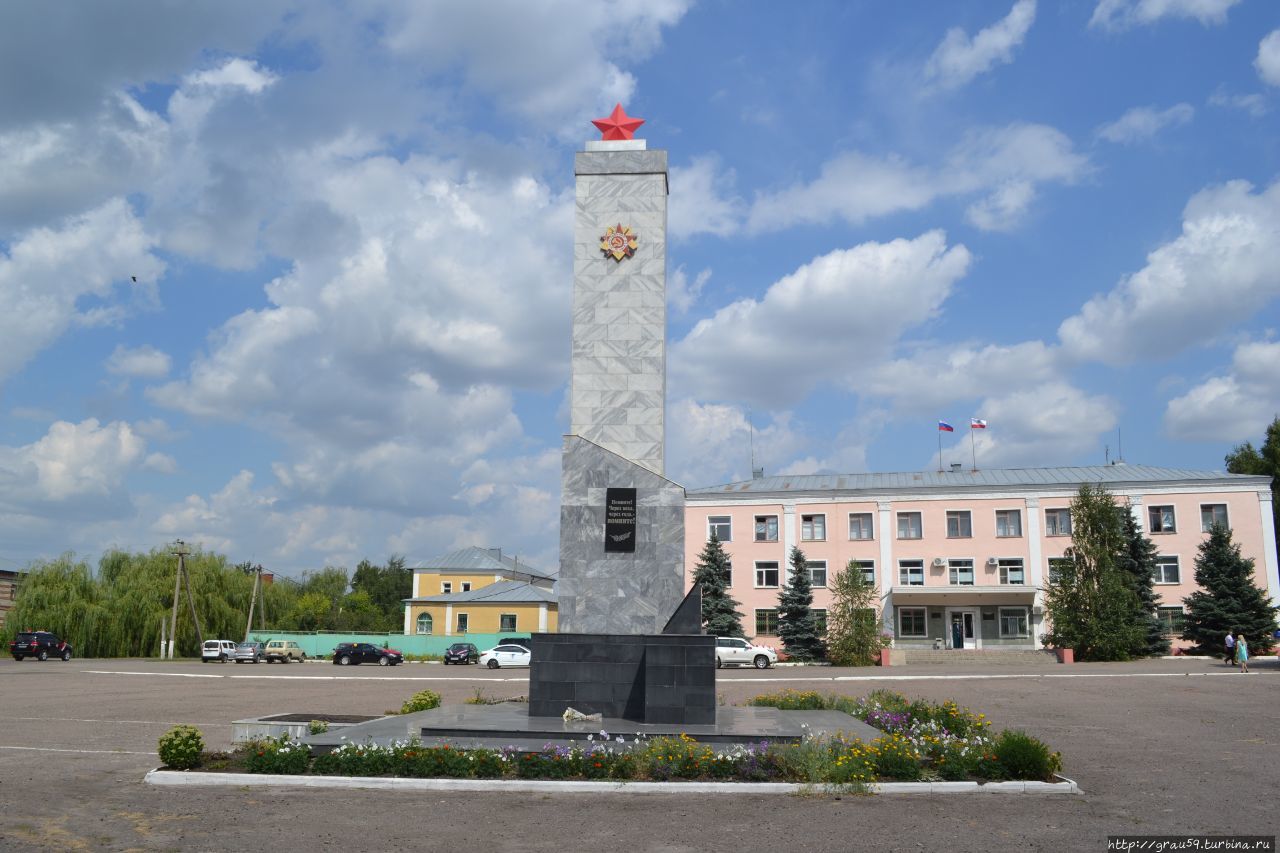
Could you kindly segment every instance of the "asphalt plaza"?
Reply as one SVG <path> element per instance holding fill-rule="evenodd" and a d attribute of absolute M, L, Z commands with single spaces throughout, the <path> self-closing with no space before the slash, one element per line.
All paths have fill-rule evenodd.
<path fill-rule="evenodd" d="M 847 669 L 808 667 L 720 671 L 716 690 L 729 704 L 784 687 L 862 695 L 881 686 L 937 700 L 950 698 L 988 715 L 998 727 L 1024 728 L 1064 753 L 1065 771 L 1086 793 L 1069 797 L 671 795 L 642 797 L 612 794 L 405 793 L 283 789 L 158 789 L 140 780 L 158 761 L 154 754 L 157 737 L 177 722 L 197 725 L 212 748 L 229 745 L 232 720 L 271 713 L 374 714 L 397 707 L 412 693 L 427 687 L 458 703 L 478 692 L 497 699 L 525 694 L 528 671 L 409 664 L 394 668 L 306 665 L 229 665 L 134 660 L 12 661 L 0 660 L 0 850 L 558 850 L 1104 850 L 1108 834 L 1275 834 L 1279 823 L 1280 668 L 1274 660 L 1258 660 L 1246 676 L 1215 661 L 1185 659 L 1030 669 L 998 666 Z"/>

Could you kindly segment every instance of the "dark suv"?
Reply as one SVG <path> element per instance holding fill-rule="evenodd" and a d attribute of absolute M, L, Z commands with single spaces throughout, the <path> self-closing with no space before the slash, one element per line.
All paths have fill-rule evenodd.
<path fill-rule="evenodd" d="M 29 656 L 45 662 L 51 656 L 68 662 L 72 657 L 72 647 L 50 632 L 44 631 L 34 631 L 32 632 L 20 632 L 10 644 L 10 653 L 16 661 L 20 661 Z"/>
<path fill-rule="evenodd" d="M 480 654 L 476 644 L 461 642 L 450 645 L 444 652 L 443 661 L 444 665 L 455 664 L 461 664 L 466 665 L 479 662 Z"/>
<path fill-rule="evenodd" d="M 332 662 L 338 665 L 350 665 L 364 663 L 375 663 L 385 666 L 398 664 L 403 662 L 403 655 L 398 651 L 381 647 L 370 643 L 340 643 L 333 653 Z"/>

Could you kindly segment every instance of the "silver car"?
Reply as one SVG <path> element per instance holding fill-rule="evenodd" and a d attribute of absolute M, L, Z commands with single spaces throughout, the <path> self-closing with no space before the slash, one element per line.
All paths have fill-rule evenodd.
<path fill-rule="evenodd" d="M 234 663 L 239 664 L 245 662 L 256 663 L 261 663 L 266 659 L 265 644 L 260 642 L 243 642 L 237 645 L 234 658 Z"/>

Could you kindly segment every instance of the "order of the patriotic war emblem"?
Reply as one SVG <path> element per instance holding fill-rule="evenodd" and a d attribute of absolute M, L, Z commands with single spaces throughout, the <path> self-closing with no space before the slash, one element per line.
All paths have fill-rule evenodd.
<path fill-rule="evenodd" d="M 617 262 L 633 256 L 638 246 L 637 236 L 630 228 L 619 223 L 615 226 L 608 227 L 601 239 L 600 248 L 605 255 L 611 257 Z"/>

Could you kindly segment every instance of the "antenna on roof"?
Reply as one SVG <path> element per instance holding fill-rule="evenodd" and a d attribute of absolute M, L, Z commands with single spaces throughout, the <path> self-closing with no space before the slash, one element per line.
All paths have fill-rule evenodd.
<path fill-rule="evenodd" d="M 755 468 L 754 445 L 754 430 L 752 420 L 752 412 L 748 406 L 747 413 L 747 421 L 749 429 L 749 458 L 750 468 L 754 477 Z"/>

